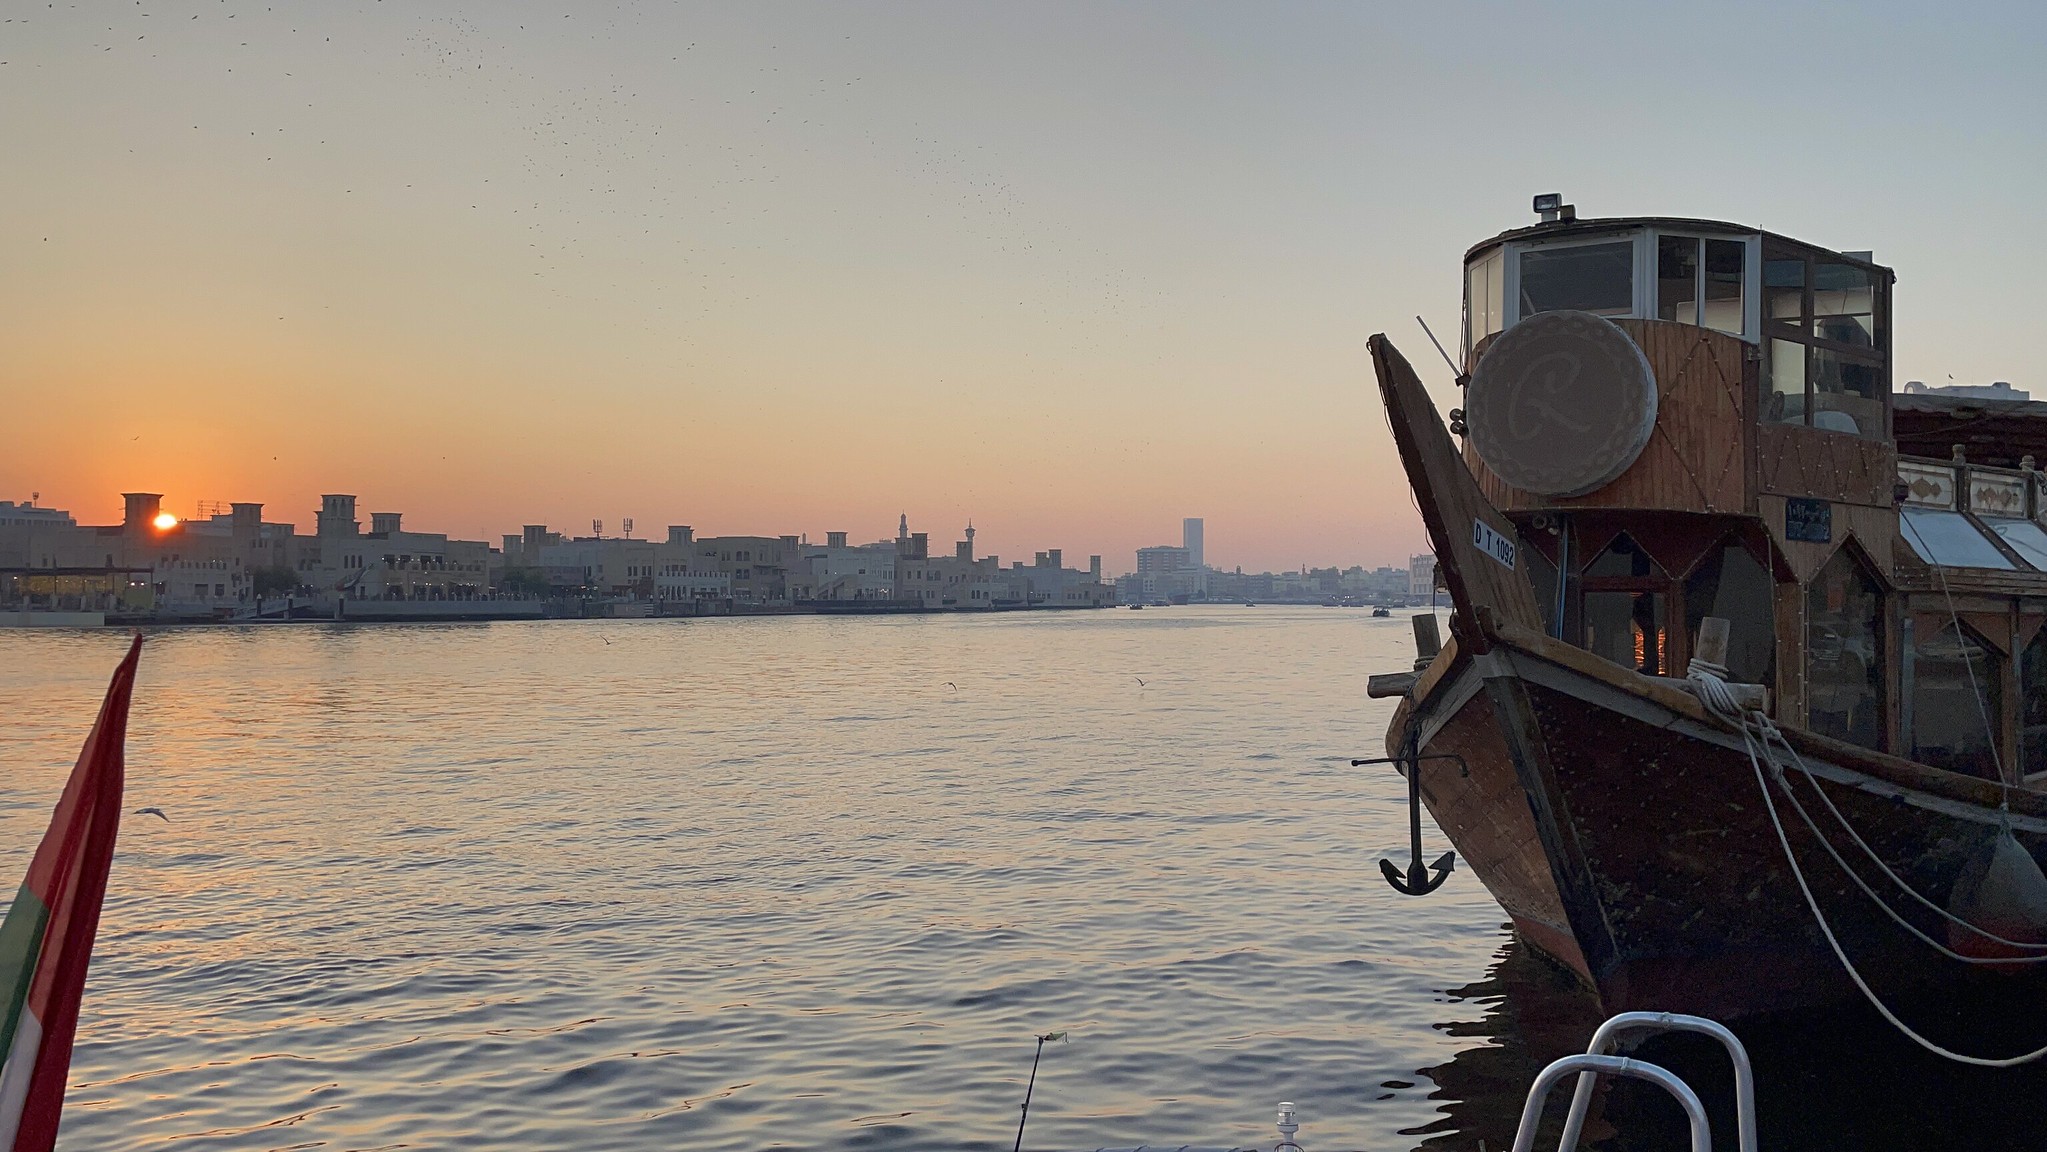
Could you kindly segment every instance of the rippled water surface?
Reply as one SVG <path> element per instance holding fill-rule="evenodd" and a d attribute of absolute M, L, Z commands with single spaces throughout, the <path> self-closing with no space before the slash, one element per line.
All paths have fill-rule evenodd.
<path fill-rule="evenodd" d="M 1584 1040 L 1597 1018 L 1588 1000 L 1507 941 L 1500 911 L 1466 872 L 1424 901 L 1395 896 L 1377 876 L 1379 855 L 1405 856 L 1404 785 L 1385 767 L 1351 768 L 1349 757 L 1378 755 L 1389 705 L 1365 698 L 1365 676 L 1409 664 L 1408 624 L 1343 609 L 1178 609 L 1065 614 L 167 630 L 147 643 L 131 729 L 129 801 L 172 816 L 127 818 L 87 997 L 61 1146 L 67 1149 L 500 1149 L 1009 1148 L 1036 1032 L 1070 1031 L 1045 1053 L 1026 1143 L 1041 1150 L 1155 1142 L 1271 1144 L 1271 1105 L 1296 1100 L 1313 1148 L 1504 1148 L 1533 1071 Z M 0 871 L 23 870 L 125 640 L 119 634 L 0 632 Z M 1765 1138 L 1813 1112 L 1804 1034 L 1766 1080 Z M 1673 1117 L 1642 1100 L 1617 1109 L 1648 1146 L 1674 1146 Z M 1937 1147 L 1954 1114 L 1866 1125 Z M 1838 1061 L 1886 1040 L 1850 1029 Z"/>
<path fill-rule="evenodd" d="M 1498 908 L 1462 873 L 1430 901 L 1398 898 L 1377 877 L 1376 857 L 1404 845 L 1401 781 L 1347 758 L 1379 753 L 1388 706 L 1365 698 L 1365 676 L 1411 660 L 1408 625 L 1343 609 L 1190 609 L 1064 614 L 166 630 L 148 640 L 131 728 L 129 806 L 161 805 L 172 819 L 127 818 L 84 1012 L 62 1145 L 83 1148 L 1009 1148 L 1036 1031 L 1071 1032 L 1044 1057 L 1028 1137 L 1037 1148 L 1270 1139 L 1273 1101 L 1297 1099 L 1316 1146 L 1398 1147 L 1440 1113 L 1422 1069 L 1471 1046 L 1436 1027 L 1460 1014 L 1444 993 L 1483 978 L 1502 942 Z M 0 632 L 0 868 L 24 869 L 124 641 L 118 634 Z"/>

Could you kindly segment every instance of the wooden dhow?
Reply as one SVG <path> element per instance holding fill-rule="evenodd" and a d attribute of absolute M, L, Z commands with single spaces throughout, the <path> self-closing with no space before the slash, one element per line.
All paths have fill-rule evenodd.
<path fill-rule="evenodd" d="M 2047 405 L 1911 394 L 1904 418 L 1890 388 L 1890 272 L 1863 253 L 1834 252 L 1741 225 L 1666 217 L 1576 221 L 1567 207 L 1538 202 L 1546 221 L 1481 243 L 1467 254 L 1462 402 L 1445 425 L 1412 367 L 1382 334 L 1369 343 L 1388 418 L 1453 603 L 1450 640 L 1420 672 L 1376 678 L 1379 692 L 1402 696 L 1386 742 L 1442 830 L 1532 947 L 1575 972 L 1608 1012 L 1655 1009 L 1729 1019 L 1856 998 L 1845 960 L 1898 1015 L 1937 1033 L 1970 1003 L 2046 1005 L 2047 964 L 1967 964 L 1938 953 L 1937 944 L 1975 959 L 2037 955 L 2022 945 L 2047 940 L 2047 882 L 2033 861 L 2047 845 L 2047 796 L 2026 784 L 2047 778 L 2047 485 L 2018 447 L 2047 443 Z M 1684 675 L 1703 654 L 1782 735 L 1764 761 Z M 2023 429 L 1937 457 L 1900 454 L 1893 420 L 1919 450 L 1945 427 Z"/>

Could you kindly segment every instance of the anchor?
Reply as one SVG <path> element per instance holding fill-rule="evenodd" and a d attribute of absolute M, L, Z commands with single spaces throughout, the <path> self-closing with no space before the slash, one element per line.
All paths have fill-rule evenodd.
<path fill-rule="evenodd" d="M 1390 859 L 1381 859 L 1380 868 L 1390 886 L 1405 895 L 1420 896 L 1433 892 L 1445 882 L 1454 867 L 1455 851 L 1446 852 L 1432 863 L 1425 866 L 1422 852 L 1419 762 L 1423 760 L 1455 760 L 1464 774 L 1469 775 L 1468 766 L 1461 755 L 1455 753 L 1419 754 L 1414 734 L 1411 729 L 1401 757 L 1352 759 L 1353 767 L 1377 764 L 1395 764 L 1401 766 L 1409 786 L 1409 816 L 1411 844 L 1410 862 L 1404 877 L 1397 865 Z"/>

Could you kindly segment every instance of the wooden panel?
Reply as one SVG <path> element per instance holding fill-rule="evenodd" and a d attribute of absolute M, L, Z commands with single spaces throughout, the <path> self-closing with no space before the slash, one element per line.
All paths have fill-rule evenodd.
<path fill-rule="evenodd" d="M 1775 585 L 1775 620 L 1777 629 L 1776 696 L 1778 707 L 1775 718 L 1782 723 L 1802 725 L 1806 722 L 1805 629 L 1805 589 L 1798 584 L 1779 583 Z"/>
<path fill-rule="evenodd" d="M 1788 496 L 1808 496 L 1846 503 L 1890 507 L 1897 478 L 1896 453 L 1891 443 L 1796 425 L 1764 423 L 1757 426 L 1757 460 L 1760 491 Z"/>
<path fill-rule="evenodd" d="M 1614 321 L 1640 345 L 1655 374 L 1659 392 L 1657 421 L 1649 443 L 1630 469 L 1600 490 L 1574 498 L 1548 498 L 1517 490 L 1494 476 L 1467 442 L 1465 459 L 1495 506 L 1510 510 L 1553 508 L 1630 508 L 1739 513 L 1749 512 L 1747 439 L 1743 432 L 1748 395 L 1746 345 L 1732 336 L 1695 326 L 1661 321 L 1623 319 Z"/>
<path fill-rule="evenodd" d="M 1490 504 L 1462 460 L 1427 393 L 1407 361 L 1382 333 L 1368 341 L 1391 429 L 1438 562 L 1438 575 L 1453 596 L 1458 635 L 1468 643 L 1482 647 L 1481 613 L 1494 622 L 1542 630 L 1531 582 L 1527 548 L 1516 547 L 1512 568 L 1481 549 L 1475 538 L 1481 525 L 1508 542 L 1520 539 L 1514 524 Z"/>
<path fill-rule="evenodd" d="M 1807 584 L 1842 542 L 1852 534 L 1886 582 L 1892 582 L 1896 565 L 1894 555 L 1898 538 L 1898 517 L 1895 508 L 1863 506 L 1836 502 L 1832 506 L 1832 537 L 1828 544 L 1787 540 L 1785 536 L 1785 497 L 1765 494 L 1759 497 L 1758 510 L 1768 528 L 1772 543 L 1785 557 L 1798 583 Z"/>
<path fill-rule="evenodd" d="M 1997 598 L 2020 596 L 2037 596 L 2047 591 L 2047 572 L 1949 568 L 1938 571 L 1922 562 L 1900 541 L 1901 561 L 1894 566 L 1891 575 L 1894 585 L 1901 590 L 1952 596 L 1959 600 L 1966 595 L 1979 595 Z"/>

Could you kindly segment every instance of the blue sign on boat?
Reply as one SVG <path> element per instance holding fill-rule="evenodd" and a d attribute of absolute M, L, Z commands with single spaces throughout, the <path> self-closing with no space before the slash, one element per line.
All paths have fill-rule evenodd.
<path fill-rule="evenodd" d="M 1788 540 L 1825 544 L 1832 542 L 1831 502 L 1819 499 L 1792 497 L 1786 500 L 1785 535 Z"/>

